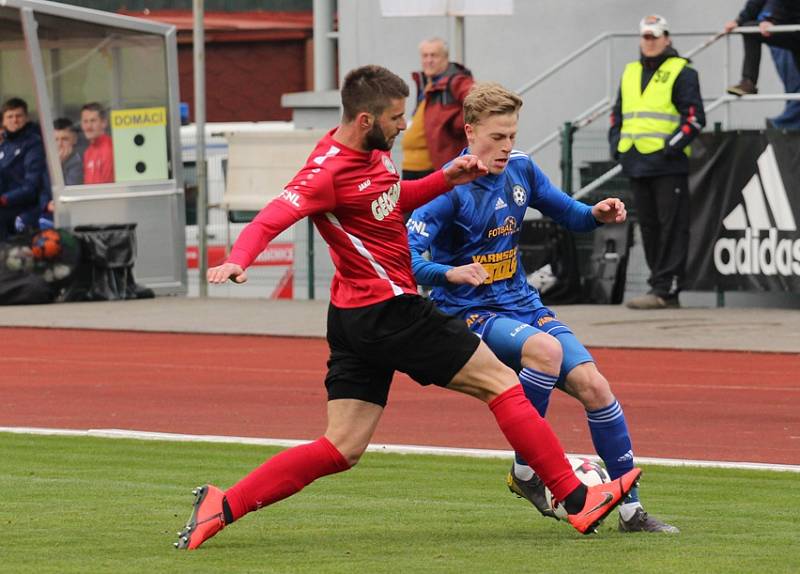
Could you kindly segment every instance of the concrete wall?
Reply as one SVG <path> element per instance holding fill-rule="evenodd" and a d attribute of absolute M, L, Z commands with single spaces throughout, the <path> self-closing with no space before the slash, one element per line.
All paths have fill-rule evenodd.
<path fill-rule="evenodd" d="M 514 16 L 465 17 L 465 62 L 477 79 L 497 81 L 513 89 L 519 88 L 562 58 L 604 32 L 638 32 L 638 22 L 644 14 L 659 13 L 669 20 L 673 33 L 721 30 L 725 22 L 736 16 L 745 1 L 717 0 L 673 0 L 669 2 L 650 0 L 605 0 L 591 3 L 579 0 L 514 0 Z M 609 44 L 593 49 L 550 79 L 525 94 L 518 148 L 527 149 L 561 125 L 605 96 L 614 95 L 625 63 L 638 57 L 638 38 L 619 38 L 611 41 L 611 67 L 607 64 Z M 417 48 L 419 41 L 431 36 L 452 37 L 453 21 L 445 17 L 409 18 L 382 18 L 378 0 L 339 0 L 339 50 L 341 75 L 357 66 L 373 63 L 384 65 L 410 81 L 410 73 L 419 67 Z M 722 95 L 726 86 L 738 81 L 741 64 L 741 37 L 735 36 L 730 39 L 730 68 L 725 78 L 725 40 L 721 41 L 696 58 L 695 66 L 700 73 L 702 94 L 707 98 Z M 762 127 L 765 117 L 779 113 L 783 103 L 751 104 L 733 105 L 728 119 L 722 109 L 709 116 L 709 127 L 715 121 L 727 121 L 731 127 Z M 762 93 L 781 92 L 782 88 L 768 54 L 764 49 L 760 89 Z M 559 181 L 558 146 L 553 145 L 535 158 L 555 181 Z M 708 36 L 676 37 L 673 43 L 680 52 L 686 52 L 704 41 Z M 601 143 L 608 122 L 602 119 L 595 123 L 596 140 Z"/>

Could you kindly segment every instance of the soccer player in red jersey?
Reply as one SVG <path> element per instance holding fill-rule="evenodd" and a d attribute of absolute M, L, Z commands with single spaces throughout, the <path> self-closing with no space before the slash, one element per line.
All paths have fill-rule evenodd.
<path fill-rule="evenodd" d="M 515 372 L 501 362 L 462 321 L 438 311 L 430 301 L 419 296 L 410 266 L 410 255 L 403 215 L 459 184 L 466 183 L 486 174 L 488 169 L 474 156 L 462 155 L 445 168 L 417 181 L 400 181 L 389 152 L 396 137 L 406 126 L 404 114 L 408 88 L 401 78 L 380 66 L 364 66 L 348 73 L 341 91 L 344 112 L 341 125 L 322 138 L 304 167 L 276 199 L 269 203 L 242 232 L 226 262 L 207 271 L 210 283 L 246 282 L 246 269 L 275 236 L 305 216 L 310 216 L 329 246 L 336 269 L 331 288 L 327 339 L 331 350 L 325 383 L 328 395 L 328 425 L 323 436 L 313 442 L 286 450 L 271 458 L 224 492 L 211 484 L 197 488 L 192 515 L 174 546 L 192 550 L 243 515 L 295 494 L 315 479 L 352 468 L 366 449 L 384 410 L 394 371 L 405 372 L 422 385 L 433 384 L 470 395 L 487 403 L 508 442 L 524 457 L 567 510 L 569 522 L 582 533 L 589 533 L 628 493 L 642 473 L 638 468 L 610 483 L 587 488 L 575 476 L 554 433 L 527 400 Z"/>

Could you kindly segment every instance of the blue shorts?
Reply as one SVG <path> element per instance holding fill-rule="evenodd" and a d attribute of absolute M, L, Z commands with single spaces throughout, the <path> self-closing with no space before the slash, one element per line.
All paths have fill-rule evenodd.
<path fill-rule="evenodd" d="M 522 369 L 521 360 L 523 346 L 529 337 L 541 332 L 552 335 L 560 342 L 563 352 L 561 369 L 557 386 L 562 389 L 567 374 L 578 365 L 594 361 L 592 356 L 567 326 L 555 318 L 555 313 L 544 306 L 525 314 L 516 313 L 506 316 L 491 312 L 478 312 L 467 314 L 467 325 L 481 337 L 502 362 L 518 372 Z"/>

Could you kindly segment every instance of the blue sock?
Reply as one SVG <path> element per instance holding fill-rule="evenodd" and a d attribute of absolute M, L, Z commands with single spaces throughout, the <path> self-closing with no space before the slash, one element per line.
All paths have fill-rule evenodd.
<path fill-rule="evenodd" d="M 558 379 L 558 375 L 551 375 L 533 369 L 523 368 L 518 375 L 525 394 L 528 399 L 536 409 L 540 416 L 544 417 L 549 403 L 549 399 L 555 384 Z M 516 458 L 517 463 L 523 465 L 527 465 L 524 459 L 517 453 Z"/>
<path fill-rule="evenodd" d="M 587 411 L 588 424 L 596 452 L 602 458 L 611 479 L 615 479 L 634 468 L 632 444 L 622 408 L 618 401 L 614 400 L 609 406 L 593 411 Z M 638 489 L 634 488 L 625 502 L 638 502 Z"/>

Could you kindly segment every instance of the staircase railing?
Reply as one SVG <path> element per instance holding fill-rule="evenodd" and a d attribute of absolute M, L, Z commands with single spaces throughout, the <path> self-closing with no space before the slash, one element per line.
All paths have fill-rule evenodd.
<path fill-rule="evenodd" d="M 570 122 L 566 122 L 562 128 L 554 131 L 526 151 L 530 156 L 549 146 L 555 141 L 560 141 L 564 145 L 572 145 L 575 132 L 586 127 L 609 111 L 613 105 L 610 94 L 579 114 Z M 685 57 L 690 58 L 698 54 L 724 38 L 726 42 L 723 63 L 723 76 L 726 87 L 730 77 L 729 45 L 731 34 L 761 33 L 757 26 L 735 28 L 730 34 L 701 32 L 676 33 L 672 36 L 708 35 L 703 42 L 685 53 Z M 599 36 L 569 55 L 522 87 L 518 93 L 523 93 L 535 87 L 581 55 L 603 41 L 608 41 L 615 37 L 639 37 L 634 33 L 607 33 Z M 800 100 L 800 94 L 781 93 L 750 95 L 741 97 L 725 94 L 721 95 L 704 109 L 707 114 L 722 105 L 726 105 L 726 124 L 730 124 L 730 103 L 736 102 L 781 101 Z M 572 197 L 579 199 L 596 189 L 621 172 L 621 166 L 616 165 L 576 192 Z M 572 151 L 562 149 L 562 182 L 568 184 L 564 191 L 571 192 Z M 781 25 L 770 28 L 770 33 L 784 33 L 800 31 L 800 25 Z M 610 86 L 612 71 L 613 51 L 609 41 L 607 72 Z"/>

